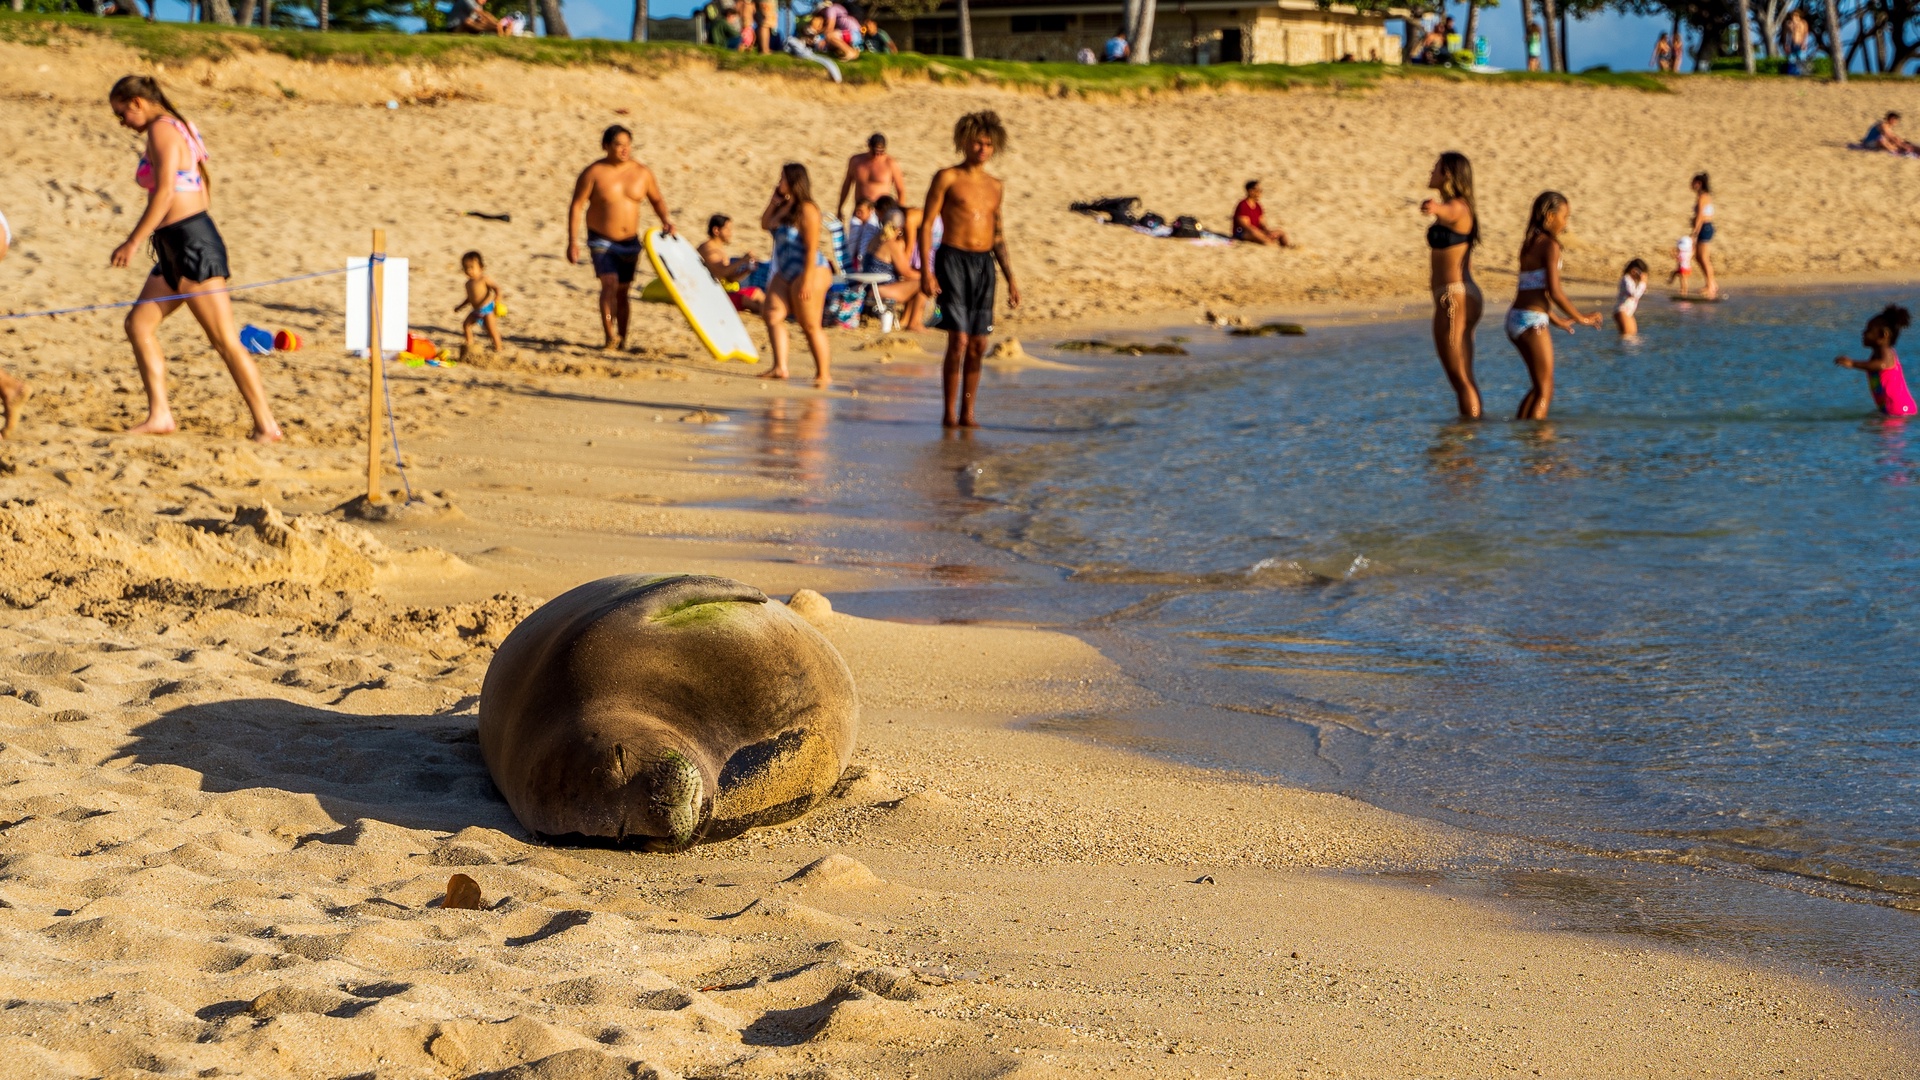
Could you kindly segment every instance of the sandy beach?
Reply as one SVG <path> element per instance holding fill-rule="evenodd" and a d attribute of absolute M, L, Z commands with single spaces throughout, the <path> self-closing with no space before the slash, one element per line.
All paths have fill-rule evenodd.
<path fill-rule="evenodd" d="M 1078 637 L 1024 626 L 893 624 L 834 612 L 835 593 L 931 584 L 951 568 L 855 559 L 822 541 L 839 523 L 803 505 L 808 486 L 834 482 L 796 448 L 773 469 L 715 462 L 727 424 L 805 425 L 821 395 L 709 364 L 672 310 L 639 304 L 633 353 L 600 354 L 591 275 L 563 264 L 565 190 L 607 123 L 632 123 L 684 229 L 717 212 L 755 219 L 780 161 L 804 159 L 824 184 L 870 129 L 885 130 L 917 185 L 942 161 L 953 115 L 993 106 L 1013 128 L 1008 219 L 1031 310 L 1005 324 L 1014 335 L 1194 321 L 1203 309 L 1312 316 L 1345 304 L 1390 308 L 1424 296 L 1419 184 L 1438 149 L 1467 148 L 1481 165 L 1491 295 L 1534 191 L 1556 184 L 1576 206 L 1569 275 L 1606 289 L 1625 258 L 1663 256 L 1686 223 L 1686 176 L 1714 171 L 1726 278 L 1906 274 L 1920 165 L 1843 150 L 1895 93 L 1879 84 L 1680 82 L 1674 92 L 1394 83 L 1376 91 L 1081 100 L 928 85 L 860 89 L 687 70 L 659 78 L 496 64 L 450 70 L 327 67 L 248 56 L 161 71 L 212 147 L 216 211 L 243 282 L 340 266 L 378 226 L 411 262 L 415 328 L 451 345 L 459 252 L 480 248 L 511 300 L 510 354 L 451 369 L 395 369 L 394 407 L 413 485 L 434 507 L 396 522 L 355 522 L 336 512 L 363 479 L 364 365 L 342 356 L 339 278 L 237 297 L 241 319 L 305 334 L 308 348 L 262 362 L 288 441 L 254 448 L 228 377 L 183 315 L 164 328 L 183 432 L 165 440 L 122 435 L 143 402 L 115 312 L 0 323 L 0 363 L 36 388 L 20 438 L 0 446 L 0 1076 L 338 1077 L 1756 1076 L 1909 1076 L 1920 1064 L 1910 996 L 1748 952 L 1565 930 L 1545 908 L 1452 887 L 1450 869 L 1535 863 L 1525 846 L 1242 775 L 1183 766 L 1049 728 L 1164 704 Z M 787 599 L 843 651 L 861 689 L 862 731 L 853 766 L 827 804 L 797 822 L 671 856 L 532 845 L 492 787 L 474 737 L 474 706 L 492 649 L 538 603 L 595 576 L 639 571 L 722 573 Z M 0 274 L 4 311 L 123 300 L 139 275 L 100 269 L 138 212 L 134 137 L 114 127 L 104 87 L 144 62 L 109 45 L 0 46 L 0 135 L 11 149 L 0 192 L 17 241 Z M 1272 253 L 1154 241 L 1066 213 L 1071 198 L 1120 193 L 1221 226 L 1240 182 L 1258 175 L 1302 251 Z M 918 342 L 835 333 L 842 394 L 936 375 Z M 481 911 L 437 906 L 455 872 L 480 884 Z"/>

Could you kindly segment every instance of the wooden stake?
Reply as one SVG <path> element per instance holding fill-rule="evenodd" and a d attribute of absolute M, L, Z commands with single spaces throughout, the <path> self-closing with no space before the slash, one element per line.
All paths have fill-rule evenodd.
<path fill-rule="evenodd" d="M 372 259 L 370 266 L 371 293 L 369 311 L 369 365 L 367 499 L 370 506 L 384 502 L 381 486 L 381 446 L 380 423 L 384 390 L 382 334 L 384 287 L 384 257 L 386 250 L 386 237 L 383 229 L 374 229 L 372 235 Z"/>

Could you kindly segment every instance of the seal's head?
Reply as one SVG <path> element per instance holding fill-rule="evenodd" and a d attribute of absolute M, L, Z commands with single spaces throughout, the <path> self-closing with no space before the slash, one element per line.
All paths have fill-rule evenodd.
<path fill-rule="evenodd" d="M 724 578 L 684 576 L 608 578 L 577 588 L 544 606 L 507 636 L 488 671 L 480 703 L 480 746 L 497 785 L 524 825 L 542 837 L 633 844 L 656 850 L 680 849 L 710 834 L 717 816 L 727 819 L 722 834 L 800 812 L 836 780 L 852 748 L 856 712 L 850 675 L 838 654 L 810 625 L 757 590 Z"/>

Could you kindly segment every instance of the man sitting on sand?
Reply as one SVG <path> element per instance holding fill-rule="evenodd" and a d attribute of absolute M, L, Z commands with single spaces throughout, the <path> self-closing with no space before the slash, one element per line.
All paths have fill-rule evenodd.
<path fill-rule="evenodd" d="M 1233 213 L 1232 234 L 1234 240 L 1271 246 L 1290 247 L 1290 240 L 1285 231 L 1277 227 L 1268 228 L 1264 221 L 1264 209 L 1261 203 L 1262 188 L 1259 180 L 1250 180 L 1245 185 L 1245 197 L 1236 206 Z"/>
<path fill-rule="evenodd" d="M 602 349 L 625 348 L 630 316 L 630 289 L 643 248 L 639 233 L 641 199 L 650 203 L 666 236 L 676 233 L 653 171 L 632 158 L 632 134 L 625 126 L 613 125 L 603 133 L 604 157 L 588 166 L 578 177 L 568 217 L 567 261 L 571 265 L 580 262 L 579 237 L 583 224 L 594 269 L 601 285 L 600 308 L 605 338 Z"/>
<path fill-rule="evenodd" d="M 905 193 L 904 175 L 897 161 L 888 153 L 886 136 L 874 132 L 867 141 L 868 151 L 850 157 L 835 208 L 835 215 L 844 219 L 849 194 L 873 204 L 890 192 L 897 199 L 904 201 Z"/>
<path fill-rule="evenodd" d="M 1860 144 L 1862 149 L 1877 150 L 1904 156 L 1920 155 L 1920 148 L 1898 135 L 1896 129 L 1902 115 L 1897 112 L 1887 112 L 1880 122 L 1872 126 Z"/>
<path fill-rule="evenodd" d="M 943 368 L 944 427 L 976 428 L 975 398 L 983 360 L 993 327 L 996 264 L 1007 279 L 1009 308 L 1018 308 L 1020 293 L 1012 271 L 1002 223 L 1004 184 L 985 170 L 985 163 L 1007 144 L 1006 130 L 995 112 L 985 111 L 963 115 L 954 128 L 954 145 L 965 157 L 960 164 L 938 171 L 931 183 L 917 242 L 923 266 L 931 262 L 933 273 L 921 275 L 921 294 L 939 301 L 941 312 L 936 328 L 949 332 Z M 933 222 L 943 222 L 944 234 L 936 255 Z"/>
<path fill-rule="evenodd" d="M 734 258 L 729 253 L 734 237 L 731 217 L 716 213 L 710 218 L 707 228 L 707 239 L 696 248 L 706 268 L 726 289 L 736 310 L 758 314 L 762 312 L 764 295 L 761 289 L 740 284 L 760 263 L 750 254 Z"/>
<path fill-rule="evenodd" d="M 485 0 L 453 0 L 446 24 L 447 31 L 454 33 L 507 35 L 510 29 L 498 19 L 484 9 Z"/>

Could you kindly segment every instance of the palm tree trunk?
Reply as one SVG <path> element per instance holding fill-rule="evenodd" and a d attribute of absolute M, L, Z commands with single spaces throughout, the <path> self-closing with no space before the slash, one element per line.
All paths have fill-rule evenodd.
<path fill-rule="evenodd" d="M 962 54 L 963 58 L 974 59 L 974 48 L 971 19 L 971 13 L 969 0 L 959 0 L 958 9 Z"/>
<path fill-rule="evenodd" d="M 1846 61 L 1841 39 L 1841 31 L 1836 0 L 1825 0 L 1826 21 L 1828 25 L 1830 57 L 1833 63 L 1833 78 L 1836 83 L 1846 83 Z"/>
<path fill-rule="evenodd" d="M 1478 62 L 1475 40 L 1477 36 L 1480 10 L 1478 0 L 1468 0 L 1468 10 L 1463 41 L 1464 48 L 1475 55 L 1475 62 Z"/>
<path fill-rule="evenodd" d="M 1746 73 L 1754 75 L 1756 68 L 1752 38 L 1750 0 L 1739 0 L 1738 7 L 1740 46 Z"/>
<path fill-rule="evenodd" d="M 542 16 L 546 24 L 546 33 L 548 37 L 569 38 L 570 34 L 561 11 L 560 0 L 540 0 Z"/>
<path fill-rule="evenodd" d="M 273 24 L 272 20 L 273 10 L 273 0 L 260 0 L 260 24 L 266 28 L 271 28 Z"/>
<path fill-rule="evenodd" d="M 330 15 L 329 11 L 328 0 L 318 0 L 317 18 L 318 30 L 324 32 L 329 29 Z"/>
<path fill-rule="evenodd" d="M 644 42 L 648 40 L 648 25 L 649 7 L 648 0 L 635 0 L 631 40 L 635 42 Z"/>
<path fill-rule="evenodd" d="M 257 0 L 243 0 L 236 16 L 238 25 L 249 26 L 253 24 L 257 8 Z"/>
<path fill-rule="evenodd" d="M 1155 16 L 1157 5 L 1156 0 L 1140 0 L 1138 7 L 1137 26 L 1131 36 L 1131 63 L 1146 65 L 1151 62 Z"/>
<path fill-rule="evenodd" d="M 1564 70 L 1559 45 L 1559 35 L 1556 21 L 1554 0 L 1540 0 L 1543 27 L 1546 65 L 1548 71 Z"/>

